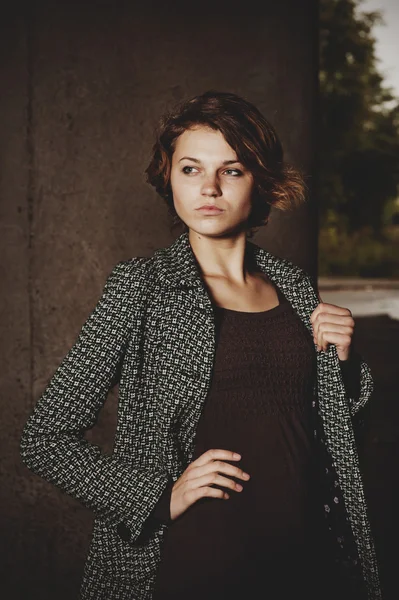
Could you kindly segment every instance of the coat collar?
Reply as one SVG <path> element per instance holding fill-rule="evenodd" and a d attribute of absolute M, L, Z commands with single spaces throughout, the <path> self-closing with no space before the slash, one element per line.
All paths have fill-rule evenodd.
<path fill-rule="evenodd" d="M 158 270 L 158 276 L 163 285 L 174 287 L 183 287 L 204 288 L 204 283 L 200 273 L 200 269 L 190 242 L 188 232 L 184 232 L 168 247 L 159 250 L 155 253 L 162 258 L 161 264 Z M 274 256 L 259 246 L 247 240 L 246 245 L 246 250 L 256 263 L 259 269 L 263 272 L 278 286 L 282 289 L 283 293 L 294 284 L 299 283 L 306 274 L 298 267 L 289 261 Z"/>

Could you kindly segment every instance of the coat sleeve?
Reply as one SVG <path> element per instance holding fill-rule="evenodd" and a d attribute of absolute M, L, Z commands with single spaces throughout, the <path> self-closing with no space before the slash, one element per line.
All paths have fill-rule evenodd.
<path fill-rule="evenodd" d="M 357 356 L 357 370 L 359 378 L 359 384 L 357 388 L 359 393 L 355 394 L 351 393 L 351 389 L 355 386 L 346 387 L 348 394 L 348 399 L 351 416 L 355 416 L 361 408 L 367 404 L 371 397 L 374 387 L 374 383 L 370 368 L 368 365 L 358 353 Z"/>
<path fill-rule="evenodd" d="M 353 348 L 350 353 L 350 357 L 347 360 L 343 361 L 339 359 L 339 363 L 344 384 L 347 394 L 354 402 L 358 400 L 360 396 L 360 371 L 361 359 L 357 352 L 356 353 Z"/>
<path fill-rule="evenodd" d="M 369 366 L 364 361 L 359 353 L 354 348 L 351 353 L 351 357 L 346 361 L 339 361 L 342 376 L 345 388 L 347 393 L 350 411 L 352 416 L 355 416 L 362 407 L 366 405 L 371 396 L 373 389 L 373 380 Z"/>
<path fill-rule="evenodd" d="M 127 344 L 132 333 L 134 321 L 139 318 L 133 302 L 134 275 L 141 258 L 134 258 L 117 264 L 108 276 L 101 296 L 92 312 L 82 327 L 75 342 L 56 370 L 38 401 L 23 430 L 20 442 L 21 458 L 28 468 L 65 492 L 80 501 L 108 525 L 117 525 L 122 522 L 129 527 L 133 539 L 138 537 L 145 521 L 155 506 L 169 479 L 166 471 L 132 466 L 131 462 L 114 455 L 106 455 L 95 445 L 84 439 L 84 433 L 95 425 L 98 414 L 106 399 L 109 391 L 116 382 Z"/>
<path fill-rule="evenodd" d="M 158 523 L 169 525 L 173 524 L 173 520 L 171 518 L 170 506 L 171 500 L 171 496 L 174 483 L 173 481 L 170 481 L 165 488 L 152 513 L 150 516 L 153 519 Z"/>

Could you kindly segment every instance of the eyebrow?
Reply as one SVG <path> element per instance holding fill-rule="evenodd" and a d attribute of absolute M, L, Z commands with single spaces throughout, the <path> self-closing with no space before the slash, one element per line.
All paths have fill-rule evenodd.
<path fill-rule="evenodd" d="M 201 162 L 200 160 L 193 157 L 185 156 L 186 157 L 182 157 L 178 162 L 180 162 L 184 160 L 185 159 L 192 161 L 198 164 L 202 163 Z M 234 164 L 236 163 L 241 164 L 239 160 L 226 160 L 222 162 L 222 165 L 227 165 Z"/>

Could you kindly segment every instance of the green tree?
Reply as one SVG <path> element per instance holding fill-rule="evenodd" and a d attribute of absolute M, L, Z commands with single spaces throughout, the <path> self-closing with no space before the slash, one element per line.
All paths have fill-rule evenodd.
<path fill-rule="evenodd" d="M 361 12 L 361 0 L 320 0 L 320 100 L 319 157 L 320 177 L 319 181 L 320 197 L 320 225 L 325 227 L 334 219 L 350 233 L 370 225 L 376 235 L 380 234 L 382 217 L 386 203 L 397 195 L 399 180 L 399 105 L 391 90 L 384 85 L 383 78 L 378 69 L 373 32 L 373 27 L 382 21 L 381 12 Z"/>

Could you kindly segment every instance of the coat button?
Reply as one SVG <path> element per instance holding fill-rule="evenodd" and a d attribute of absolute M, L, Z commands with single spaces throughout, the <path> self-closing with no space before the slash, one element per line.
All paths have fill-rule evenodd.
<path fill-rule="evenodd" d="M 117 525 L 117 532 L 122 540 L 125 541 L 129 541 L 131 537 L 131 532 L 129 528 L 127 527 L 125 523 L 122 522 Z"/>

